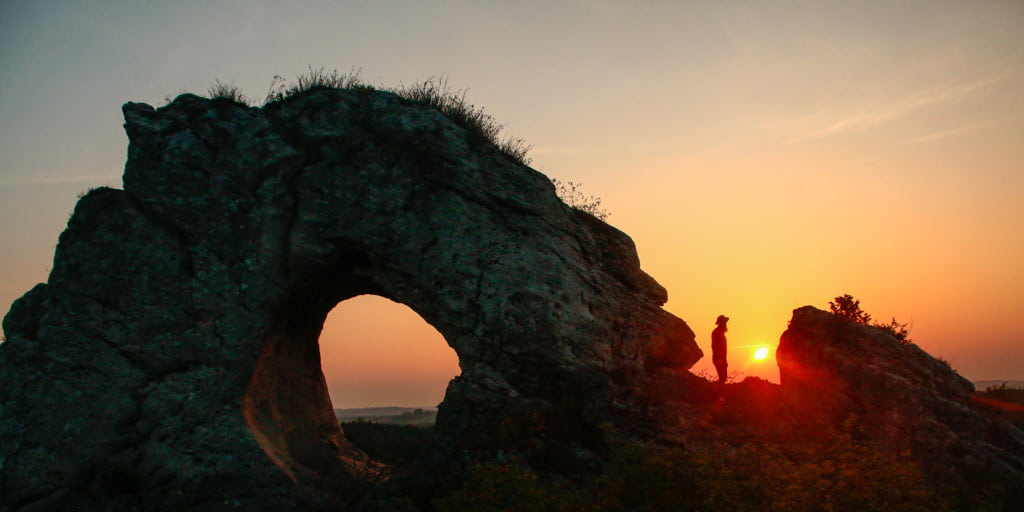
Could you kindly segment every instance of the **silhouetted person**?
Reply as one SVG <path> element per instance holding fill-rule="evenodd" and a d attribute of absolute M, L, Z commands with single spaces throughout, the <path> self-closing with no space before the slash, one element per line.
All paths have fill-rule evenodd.
<path fill-rule="evenodd" d="M 718 374 L 719 384 L 724 384 L 727 377 L 727 342 L 725 334 L 727 331 L 727 323 L 729 318 L 723 315 L 719 315 L 716 321 L 717 326 L 711 333 L 712 360 Z"/>

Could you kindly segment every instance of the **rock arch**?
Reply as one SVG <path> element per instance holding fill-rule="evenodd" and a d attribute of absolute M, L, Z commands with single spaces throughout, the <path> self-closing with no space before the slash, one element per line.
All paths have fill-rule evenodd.
<path fill-rule="evenodd" d="M 600 422 L 629 416 L 632 398 L 648 374 L 662 368 L 688 369 L 701 355 L 687 324 L 661 309 L 667 293 L 642 270 L 630 238 L 591 216 L 565 207 L 543 175 L 514 162 L 437 111 L 387 93 L 362 90 L 313 90 L 257 109 L 185 94 L 161 109 L 131 102 L 123 107 L 130 143 L 122 190 L 95 189 L 80 200 L 58 245 L 51 276 L 16 302 L 3 322 L 7 340 L 0 350 L 0 510 L 30 505 L 57 508 L 71 504 L 95 509 L 140 506 L 276 509 L 334 507 L 351 497 L 363 461 L 337 433 L 316 359 L 316 335 L 328 310 L 345 298 L 371 292 L 407 305 L 440 331 L 457 353 L 463 370 L 448 388 L 438 416 L 438 457 L 516 442 L 497 433 L 525 418 L 549 422 L 536 449 L 574 454 Z"/>

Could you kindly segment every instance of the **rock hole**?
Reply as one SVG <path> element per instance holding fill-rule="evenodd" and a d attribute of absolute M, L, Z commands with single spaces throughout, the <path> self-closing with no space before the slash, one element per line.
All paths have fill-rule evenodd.
<path fill-rule="evenodd" d="M 437 406 L 443 398 L 448 382 L 459 373 L 458 358 L 439 332 L 409 307 L 375 295 L 362 295 L 340 303 L 329 313 L 320 336 L 321 362 L 334 409 L 345 409 L 392 406 L 413 408 Z"/>
<path fill-rule="evenodd" d="M 400 472 L 422 458 L 432 445 L 433 417 L 449 383 L 460 372 L 458 357 L 439 332 L 408 306 L 376 295 L 362 295 L 340 303 L 329 313 L 319 340 L 322 366 L 334 409 L 341 413 L 342 429 L 348 441 L 372 458 Z M 391 415 L 376 422 L 353 422 L 358 414 L 362 417 Z"/>
<path fill-rule="evenodd" d="M 346 494 L 345 487 L 357 487 L 383 476 L 388 469 L 382 460 L 376 460 L 351 442 L 342 431 L 335 416 L 334 407 L 403 406 L 435 406 L 443 399 L 446 383 L 458 374 L 458 358 L 439 332 L 408 307 L 378 296 L 364 295 L 338 303 L 328 314 L 329 303 L 319 307 L 316 300 L 291 302 L 279 316 L 265 341 L 245 398 L 245 418 L 254 437 L 268 457 L 294 482 L 317 493 Z"/>

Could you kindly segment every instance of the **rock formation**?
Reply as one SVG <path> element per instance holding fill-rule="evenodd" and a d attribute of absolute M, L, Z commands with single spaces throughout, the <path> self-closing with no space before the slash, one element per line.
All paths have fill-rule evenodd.
<path fill-rule="evenodd" d="M 1024 496 L 1024 432 L 975 405 L 970 399 L 975 387 L 944 362 L 934 358 L 912 343 L 902 343 L 882 329 L 850 321 L 809 306 L 794 311 L 789 327 L 783 334 L 777 351 L 782 393 L 804 416 L 804 420 L 818 420 L 837 426 L 850 420 L 861 433 L 894 453 L 908 451 L 924 463 L 930 472 L 962 482 L 979 479 L 987 484 L 998 483 Z"/>
<path fill-rule="evenodd" d="M 971 385 L 943 363 L 881 331 L 808 307 L 797 309 L 777 351 L 782 386 L 760 381 L 732 387 L 722 408 L 717 387 L 685 371 L 702 356 L 686 323 L 661 309 L 667 292 L 641 270 L 633 242 L 623 233 L 559 201 L 548 178 L 519 163 L 441 112 L 393 94 L 365 89 L 314 89 L 256 108 L 184 94 L 162 109 L 130 103 L 123 107 L 130 142 L 122 189 L 94 189 L 80 200 L 57 247 L 51 276 L 15 302 L 2 322 L 6 341 L 0 345 L 0 512 L 41 510 L 333 510 L 350 505 L 381 466 L 350 444 L 335 420 L 320 367 L 318 339 L 326 315 L 339 301 L 371 293 L 408 305 L 441 333 L 458 355 L 462 373 L 450 383 L 439 411 L 431 465 L 455 465 L 474 456 L 516 456 L 538 466 L 584 467 L 602 450 L 601 427 L 609 421 L 627 435 L 683 446 L 718 428 L 744 423 L 735 439 L 799 439 L 855 418 L 862 434 L 891 450 L 911 452 L 934 472 L 961 479 L 979 475 L 997 480 L 1014 492 L 1024 479 L 1024 433 L 970 403 Z"/>
<path fill-rule="evenodd" d="M 667 292 L 640 269 L 635 247 L 626 235 L 587 214 L 563 205 L 546 177 L 514 161 L 438 111 L 383 91 L 316 89 L 258 108 L 184 94 L 162 109 L 129 102 L 123 109 L 130 142 L 122 189 L 94 189 L 79 201 L 57 248 L 50 278 L 16 301 L 2 323 L 7 339 L 0 347 L 0 510 L 220 510 L 317 510 L 344 505 L 373 463 L 348 443 L 334 419 L 319 362 L 318 338 L 325 316 L 340 300 L 371 293 L 406 304 L 437 329 L 457 353 L 463 373 L 451 382 L 438 415 L 436 452 L 441 458 L 489 448 L 509 425 L 542 422 L 544 431 L 531 433 L 533 449 L 562 456 L 587 452 L 586 438 L 601 422 L 629 416 L 630 398 L 655 369 L 686 369 L 702 356 L 686 323 L 660 309 Z"/>

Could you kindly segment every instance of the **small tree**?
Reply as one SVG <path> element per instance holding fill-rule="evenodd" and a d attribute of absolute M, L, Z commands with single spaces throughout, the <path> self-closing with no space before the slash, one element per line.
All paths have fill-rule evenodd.
<path fill-rule="evenodd" d="M 900 323 L 893 317 L 889 323 L 881 323 L 877 322 L 873 324 L 873 326 L 887 331 L 899 341 L 902 343 L 910 343 L 911 341 L 909 337 L 909 328 L 907 323 Z"/>
<path fill-rule="evenodd" d="M 849 294 L 836 297 L 830 304 L 830 308 L 832 313 L 855 322 L 872 326 L 884 330 L 897 339 L 901 343 L 908 344 L 912 342 L 909 336 L 909 329 L 908 324 L 899 322 L 893 317 L 889 323 L 871 322 L 871 316 L 861 309 L 859 300 L 855 299 Z"/>
<path fill-rule="evenodd" d="M 832 313 L 855 322 L 865 324 L 869 324 L 871 319 L 870 315 L 865 312 L 861 309 L 859 300 L 854 299 L 849 293 L 844 295 L 835 297 L 834 301 L 830 301 L 829 305 Z"/>

